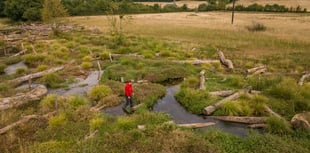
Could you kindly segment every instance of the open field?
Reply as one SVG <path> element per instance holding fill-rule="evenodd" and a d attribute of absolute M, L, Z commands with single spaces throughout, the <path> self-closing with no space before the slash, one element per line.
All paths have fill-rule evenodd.
<path fill-rule="evenodd" d="M 288 7 L 297 7 L 298 5 L 302 7 L 303 8 L 307 8 L 307 10 L 310 10 L 310 1 L 308 0 L 239 0 L 235 3 L 238 5 L 238 4 L 246 6 L 250 5 L 255 3 L 263 5 L 268 4 L 275 4 L 284 5 Z M 200 5 L 198 4 L 207 3 L 204 1 L 176 1 L 176 5 L 180 7 L 181 6 L 185 4 L 189 7 L 187 8 L 196 8 Z M 173 2 L 136 2 L 139 3 L 147 5 L 151 5 L 158 4 L 162 6 L 169 4 L 173 4 Z"/>
<path fill-rule="evenodd" d="M 198 44 L 209 45 L 234 51 L 241 51 L 249 55 L 290 52 L 297 48 L 298 48 L 304 51 L 308 50 L 310 46 L 310 16 L 307 14 L 282 14 L 260 13 L 236 13 L 234 26 L 230 24 L 231 20 L 231 13 L 227 12 L 190 13 L 185 13 L 146 14 L 130 15 L 131 18 L 124 27 L 124 31 L 129 34 L 138 35 L 145 35 L 168 39 L 176 41 L 187 42 L 186 46 L 193 47 L 197 47 Z M 71 22 L 94 27 L 104 31 L 108 33 L 110 27 L 109 22 L 105 16 L 91 16 L 87 17 L 70 17 Z M 254 23 L 261 23 L 267 27 L 267 30 L 263 32 L 249 32 L 245 27 L 250 26 Z"/>

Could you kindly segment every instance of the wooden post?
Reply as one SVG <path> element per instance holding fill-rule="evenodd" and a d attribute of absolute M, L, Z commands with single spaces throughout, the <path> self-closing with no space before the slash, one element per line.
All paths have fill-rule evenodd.
<path fill-rule="evenodd" d="M 235 23 L 234 22 L 234 17 L 235 5 L 235 1 L 237 0 L 233 0 L 233 4 L 232 13 L 232 17 L 231 24 Z"/>
<path fill-rule="evenodd" d="M 97 60 L 97 63 L 99 71 L 98 76 L 98 80 L 100 80 L 101 70 L 101 66 L 99 60 Z"/>
<path fill-rule="evenodd" d="M 121 82 L 124 83 L 124 79 L 125 78 L 121 77 Z"/>
<path fill-rule="evenodd" d="M 206 89 L 205 84 L 205 70 L 202 70 L 200 73 L 200 88 L 201 90 L 205 90 Z"/>
<path fill-rule="evenodd" d="M 111 52 L 110 54 L 109 52 L 109 56 L 111 63 L 113 61 L 112 58 Z"/>
<path fill-rule="evenodd" d="M 32 77 L 30 76 L 28 80 L 29 91 L 30 90 L 32 89 L 31 84 L 32 86 Z"/>

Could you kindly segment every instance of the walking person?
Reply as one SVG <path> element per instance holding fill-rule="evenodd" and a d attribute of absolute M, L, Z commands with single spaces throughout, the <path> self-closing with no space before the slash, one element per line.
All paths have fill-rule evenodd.
<path fill-rule="evenodd" d="M 125 94 L 126 102 L 123 108 L 126 110 L 126 109 L 129 104 L 131 109 L 133 106 L 133 91 L 132 84 L 134 81 L 132 80 L 130 81 L 128 81 L 125 85 Z"/>

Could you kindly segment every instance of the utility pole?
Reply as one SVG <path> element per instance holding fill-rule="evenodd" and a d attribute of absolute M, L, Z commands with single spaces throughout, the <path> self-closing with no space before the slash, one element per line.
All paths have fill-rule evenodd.
<path fill-rule="evenodd" d="M 234 17 L 235 5 L 235 1 L 237 0 L 233 0 L 232 14 L 232 18 L 231 23 L 232 25 L 234 21 Z"/>

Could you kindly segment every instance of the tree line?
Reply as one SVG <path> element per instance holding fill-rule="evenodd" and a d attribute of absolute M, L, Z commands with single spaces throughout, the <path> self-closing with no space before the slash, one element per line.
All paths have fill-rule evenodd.
<path fill-rule="evenodd" d="M 226 10 L 232 10 L 232 8 L 227 6 L 227 4 L 231 3 L 235 0 L 207 0 L 205 4 L 200 4 L 197 9 L 189 9 L 185 3 L 183 6 L 177 6 L 173 3 L 162 6 L 158 4 L 155 4 L 151 6 L 137 3 L 134 3 L 134 1 L 162 1 L 171 2 L 172 0 L 108 0 L 50 0 L 58 3 L 64 6 L 65 11 L 70 15 L 75 16 L 92 15 L 115 14 L 143 13 L 177 12 L 192 11 L 203 11 Z M 43 11 L 44 0 L 0 0 L 0 17 L 7 17 L 17 21 L 37 21 L 44 20 L 42 16 Z M 240 11 L 256 11 L 279 12 L 307 12 L 307 9 L 303 9 L 299 6 L 295 8 L 292 7 L 288 8 L 283 5 L 276 4 L 272 5 L 267 4 L 265 6 L 257 4 L 253 4 L 248 6 L 238 5 L 235 8 L 235 10 Z M 50 8 L 47 8 L 47 10 L 54 11 Z"/>

